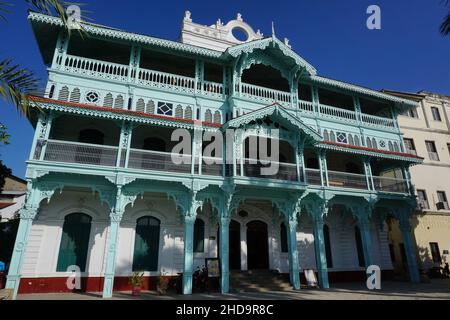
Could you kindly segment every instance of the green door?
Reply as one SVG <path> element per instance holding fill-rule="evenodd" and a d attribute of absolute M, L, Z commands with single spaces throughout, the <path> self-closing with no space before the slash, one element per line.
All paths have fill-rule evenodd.
<path fill-rule="evenodd" d="M 79 213 L 74 213 L 66 216 L 63 226 L 63 232 L 59 252 L 57 267 L 57 272 L 65 272 L 70 265 L 77 265 L 80 269 L 83 273 L 85 271 L 88 249 L 91 225 L 91 217 L 85 214 Z"/>
<path fill-rule="evenodd" d="M 159 240 L 160 230 L 160 221 L 154 217 L 146 216 L 137 220 L 135 242 L 133 262 L 133 271 L 157 271 L 158 267 Z"/>

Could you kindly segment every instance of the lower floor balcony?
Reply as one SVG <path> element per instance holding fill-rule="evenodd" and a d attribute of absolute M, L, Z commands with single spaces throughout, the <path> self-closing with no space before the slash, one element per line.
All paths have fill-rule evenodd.
<path fill-rule="evenodd" d="M 156 171 L 179 174 L 199 174 L 208 176 L 233 176 L 233 164 L 224 165 L 221 158 L 213 157 L 202 157 L 202 165 L 199 167 L 199 157 L 194 158 L 196 163 L 192 166 L 192 154 L 181 154 L 133 148 L 119 150 L 119 146 L 112 146 L 50 139 L 45 142 L 38 139 L 34 154 L 34 159 L 59 163 L 69 163 L 81 165 L 91 165 L 105 167 L 114 167 L 134 169 L 148 171 Z M 330 170 L 322 170 L 313 168 L 303 167 L 294 163 L 280 162 L 261 163 L 259 160 L 246 158 L 241 161 L 237 158 L 236 172 L 237 176 L 252 178 L 264 181 L 269 179 L 290 182 L 305 183 L 312 186 L 318 186 L 367 190 L 395 193 L 409 193 L 406 179 L 381 176 L 375 176 L 369 177 L 364 174 L 360 174 Z"/>

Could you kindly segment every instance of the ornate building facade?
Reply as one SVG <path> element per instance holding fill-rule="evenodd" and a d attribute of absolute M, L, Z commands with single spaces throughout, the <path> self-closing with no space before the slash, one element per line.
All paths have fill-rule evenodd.
<path fill-rule="evenodd" d="M 450 209 L 448 198 L 450 191 L 450 97 L 443 95 L 423 91 L 416 93 L 399 92 L 386 90 L 385 92 L 402 98 L 406 98 L 418 102 L 417 108 L 404 113 L 399 116 L 399 124 L 404 136 L 405 145 L 407 152 L 424 158 L 423 164 L 411 168 L 411 175 L 412 181 L 415 186 L 418 202 L 417 213 L 411 221 L 413 226 L 413 232 L 417 245 L 417 253 L 419 260 L 419 267 L 427 272 L 434 268 L 442 267 L 449 262 L 450 238 Z M 403 241 L 396 223 L 393 222 L 390 243 L 395 254 L 394 267 L 399 271 L 407 269 L 407 262 L 405 258 Z"/>
<path fill-rule="evenodd" d="M 365 279 L 365 267 L 378 264 L 386 277 L 392 270 L 385 219 L 395 218 L 399 221 L 403 236 L 411 280 L 417 282 L 419 278 L 409 219 L 416 205 L 408 167 L 423 161 L 420 157 L 406 152 L 396 116 L 417 106 L 415 102 L 317 75 L 316 69 L 291 49 L 287 39 L 280 41 L 275 34 L 265 37 L 244 22 L 241 15 L 226 24 L 218 20 L 212 27 L 193 23 L 190 12 L 185 12 L 180 43 L 93 24 L 82 24 L 85 36 L 73 31 L 69 36 L 58 18 L 30 12 L 29 18 L 49 74 L 45 96 L 31 98 L 36 108 L 30 117 L 35 133 L 26 173 L 28 184 L 27 201 L 20 215 L 21 220 L 6 286 L 18 292 L 43 292 L 66 291 L 67 268 L 74 264 L 80 268 L 84 290 L 102 291 L 104 297 L 111 297 L 114 291 L 128 288 L 127 279 L 133 271 L 144 270 L 150 288 L 156 276 L 182 274 L 182 291 L 186 294 L 192 293 L 192 273 L 209 258 L 220 257 L 220 289 L 229 293 L 232 273 L 259 269 L 288 274 L 291 287 L 300 289 L 302 270 L 316 270 L 321 287 L 328 288 L 330 281 Z M 279 144 L 278 171 L 270 176 L 259 174 L 266 163 L 251 154 L 249 145 L 258 140 Z M 186 162 L 175 164 L 172 155 L 176 142 L 171 137 L 175 129 L 186 129 L 191 135 L 191 151 L 182 155 Z M 205 156 L 211 140 L 204 136 L 224 136 L 231 133 L 222 145 L 223 150 L 231 150 L 231 161 L 222 161 L 226 152 Z"/>

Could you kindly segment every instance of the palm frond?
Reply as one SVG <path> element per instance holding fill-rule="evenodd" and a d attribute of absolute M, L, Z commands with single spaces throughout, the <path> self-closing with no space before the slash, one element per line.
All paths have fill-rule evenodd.
<path fill-rule="evenodd" d="M 12 6 L 12 4 L 11 3 L 3 1 L 0 1 L 0 19 L 5 21 L 7 20 L 5 16 L 6 14 L 10 14 L 12 12 L 7 8 Z"/>
<path fill-rule="evenodd" d="M 39 82 L 32 71 L 22 68 L 18 65 L 13 64 L 11 59 L 7 59 L 3 60 L 0 60 L 0 97 L 5 101 L 13 104 L 21 114 L 28 115 L 30 110 L 30 106 L 28 98 L 29 95 L 39 95 Z"/>
<path fill-rule="evenodd" d="M 450 12 L 449 12 L 442 23 L 440 27 L 440 33 L 445 36 L 450 35 Z"/>

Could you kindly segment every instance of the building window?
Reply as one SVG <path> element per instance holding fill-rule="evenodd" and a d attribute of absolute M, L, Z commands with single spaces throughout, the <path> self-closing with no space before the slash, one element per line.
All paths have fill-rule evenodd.
<path fill-rule="evenodd" d="M 64 220 L 63 229 L 59 251 L 57 266 L 57 272 L 66 272 L 68 267 L 74 265 L 78 266 L 83 273 L 85 271 L 91 227 L 91 217 L 82 213 L 74 213 L 66 216 Z"/>
<path fill-rule="evenodd" d="M 327 264 L 327 268 L 332 268 L 333 266 L 332 255 L 330 238 L 330 234 L 328 225 L 325 224 L 323 228 L 324 240 L 326 254 Z"/>
<path fill-rule="evenodd" d="M 419 209 L 429 209 L 429 205 L 427 197 L 426 192 L 425 190 L 417 190 L 417 194 L 418 198 Z"/>
<path fill-rule="evenodd" d="M 425 141 L 426 146 L 428 153 L 429 159 L 435 161 L 439 161 L 439 158 L 435 144 L 435 142 L 433 141 Z"/>
<path fill-rule="evenodd" d="M 413 118 L 420 118 L 418 117 L 417 108 L 413 108 L 415 109 L 411 109 L 406 111 L 402 113 L 402 115 L 407 116 Z"/>
<path fill-rule="evenodd" d="M 437 107 L 431 107 L 432 115 L 434 120 L 437 121 L 442 121 L 441 118 L 439 110 Z"/>
<path fill-rule="evenodd" d="M 194 226 L 194 252 L 204 252 L 204 242 L 205 226 L 204 221 L 200 219 L 196 219 Z"/>
<path fill-rule="evenodd" d="M 280 236 L 281 248 L 281 252 L 285 253 L 288 252 L 288 248 L 287 233 L 286 227 L 283 221 L 280 226 Z"/>
<path fill-rule="evenodd" d="M 356 249 L 357 249 L 358 261 L 360 267 L 364 267 L 365 265 L 364 255 L 363 248 L 363 244 L 362 242 L 360 230 L 358 226 L 355 226 L 355 230 L 354 231 L 355 235 Z"/>
<path fill-rule="evenodd" d="M 342 143 L 347 143 L 347 137 L 346 133 L 341 132 L 337 132 L 336 134 L 337 138 L 337 142 Z"/>
<path fill-rule="evenodd" d="M 158 105 L 157 112 L 158 114 L 168 116 L 172 116 L 173 112 L 173 106 L 171 103 L 159 102 L 158 101 Z"/>
<path fill-rule="evenodd" d="M 87 93 L 85 98 L 87 102 L 93 103 L 97 103 L 99 99 L 99 96 L 97 92 L 91 91 Z"/>
<path fill-rule="evenodd" d="M 447 143 L 447 145 L 449 153 L 450 153 L 450 143 Z"/>
<path fill-rule="evenodd" d="M 158 267 L 159 242 L 160 232 L 160 221 L 154 217 L 147 216 L 137 219 L 133 260 L 132 271 L 157 271 Z"/>
<path fill-rule="evenodd" d="M 417 155 L 417 153 L 415 145 L 413 139 L 405 138 L 404 137 L 404 142 L 406 150 L 406 152 L 412 154 Z"/>
<path fill-rule="evenodd" d="M 447 201 L 446 194 L 444 191 L 437 191 L 438 200 L 437 207 L 438 210 L 449 210 L 449 206 Z"/>
<path fill-rule="evenodd" d="M 429 244 L 430 246 L 432 258 L 434 263 L 438 263 L 441 264 L 441 257 L 439 248 L 438 243 L 434 242 L 430 242 Z"/>

